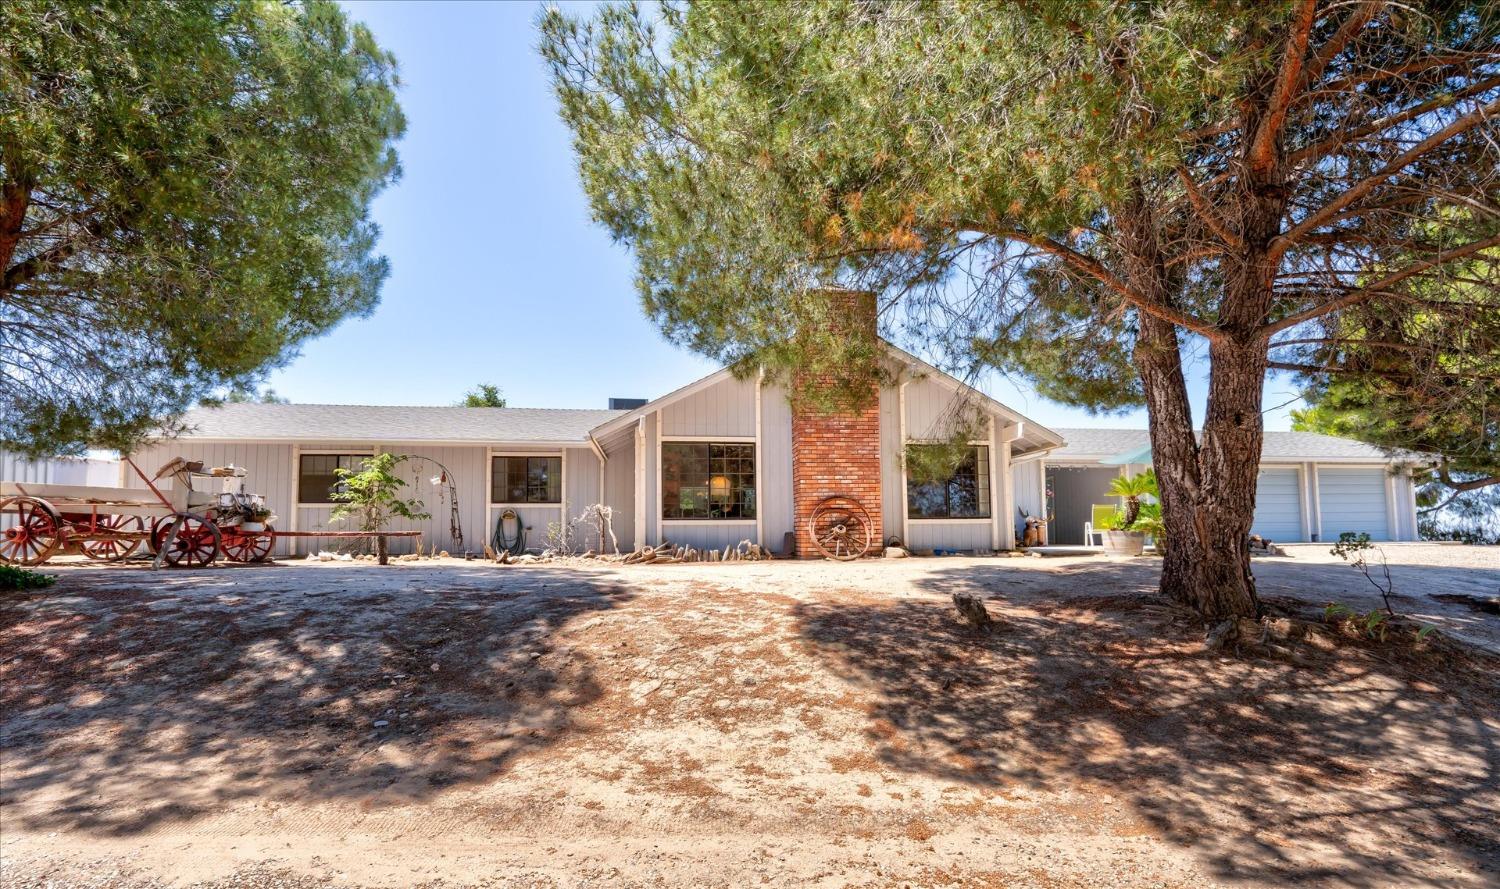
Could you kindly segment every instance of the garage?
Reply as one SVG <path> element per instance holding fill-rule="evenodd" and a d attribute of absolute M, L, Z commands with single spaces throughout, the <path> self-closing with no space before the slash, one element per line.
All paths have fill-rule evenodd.
<path fill-rule="evenodd" d="M 1318 471 L 1319 501 L 1321 505 L 1321 540 L 1336 542 L 1342 532 L 1366 532 L 1374 540 L 1392 540 L 1388 517 L 1386 470 L 1382 468 L 1334 468 L 1319 466 Z"/>
<path fill-rule="evenodd" d="M 1251 533 L 1273 541 L 1297 541 L 1303 539 L 1302 515 L 1299 471 L 1294 467 L 1264 467 L 1259 471 L 1254 517 Z"/>
<path fill-rule="evenodd" d="M 1419 538 L 1412 468 L 1429 459 L 1413 452 L 1390 453 L 1361 442 L 1303 431 L 1265 431 L 1258 475 L 1251 533 L 1278 543 L 1317 541 L 1336 542 L 1341 532 L 1363 532 L 1380 541 L 1410 541 Z M 1056 429 L 1068 442 L 1012 474 L 1019 504 L 1028 500 L 1045 504 L 1048 542 L 1066 545 L 1082 544 L 1082 525 L 1091 519 L 1093 505 L 1114 502 L 1102 493 L 1121 468 L 1135 473 L 1151 463 L 1151 445 L 1146 430 L 1087 428 Z M 1028 486 L 1037 493 L 1022 497 Z"/>

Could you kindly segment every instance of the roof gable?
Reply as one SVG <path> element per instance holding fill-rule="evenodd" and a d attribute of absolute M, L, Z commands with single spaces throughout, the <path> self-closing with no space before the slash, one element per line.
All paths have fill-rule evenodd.
<path fill-rule="evenodd" d="M 986 411 L 1022 425 L 1029 439 L 1035 440 L 1040 446 L 1054 446 L 1062 444 L 1064 438 L 1054 431 L 1038 424 L 991 397 L 886 340 L 881 339 L 889 356 L 900 364 L 925 376 L 938 380 L 956 391 L 967 391 L 977 396 Z M 630 411 L 613 418 L 590 430 L 590 435 L 597 439 L 609 437 L 640 418 L 696 393 L 723 380 L 732 374 L 732 370 L 726 367 Z"/>

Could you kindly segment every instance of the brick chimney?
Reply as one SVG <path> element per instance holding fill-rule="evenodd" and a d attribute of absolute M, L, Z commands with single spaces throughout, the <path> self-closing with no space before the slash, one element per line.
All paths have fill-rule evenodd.
<path fill-rule="evenodd" d="M 862 409 L 825 413 L 815 406 L 794 398 L 792 406 L 792 473 L 797 557 L 806 559 L 821 558 L 811 539 L 808 522 L 816 505 L 827 496 L 842 495 L 860 501 L 872 520 L 873 554 L 878 554 L 883 546 L 880 426 L 878 395 L 876 390 Z M 826 315 L 834 325 L 858 324 L 873 335 L 876 324 L 876 298 L 873 292 L 834 290 L 819 293 L 836 305 Z M 803 373 L 796 384 L 804 391 L 828 383 L 828 377 Z"/>

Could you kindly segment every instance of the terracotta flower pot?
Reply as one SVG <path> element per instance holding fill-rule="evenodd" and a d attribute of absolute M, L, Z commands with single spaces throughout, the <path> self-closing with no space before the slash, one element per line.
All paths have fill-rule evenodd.
<path fill-rule="evenodd" d="M 1144 532 L 1136 531 L 1107 530 L 1103 532 L 1104 550 L 1107 555 L 1120 556 L 1138 556 L 1142 554 L 1144 549 L 1145 537 Z"/>

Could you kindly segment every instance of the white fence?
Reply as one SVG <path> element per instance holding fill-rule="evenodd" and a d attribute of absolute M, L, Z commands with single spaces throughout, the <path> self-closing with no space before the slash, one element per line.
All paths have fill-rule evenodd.
<path fill-rule="evenodd" d="M 24 483 L 78 485 L 116 487 L 120 485 L 119 460 L 90 457 L 59 457 L 31 460 L 11 452 L 0 451 L 0 480 Z"/>

